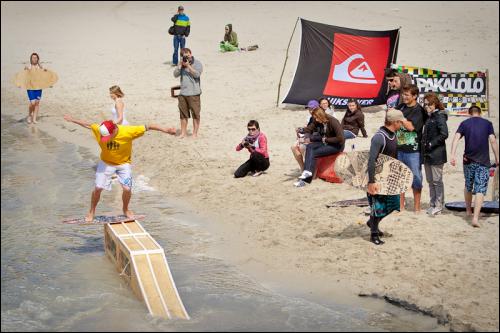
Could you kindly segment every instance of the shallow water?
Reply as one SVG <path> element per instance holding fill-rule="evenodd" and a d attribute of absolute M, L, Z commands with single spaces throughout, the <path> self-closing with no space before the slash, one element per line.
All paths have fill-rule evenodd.
<path fill-rule="evenodd" d="M 387 305 L 383 313 L 375 313 L 367 308 L 333 304 L 324 304 L 266 289 L 234 267 L 207 255 L 207 248 L 212 245 L 214 236 L 204 230 L 196 220 L 173 206 L 159 193 L 147 185 L 147 178 L 135 174 L 137 188 L 132 199 L 131 208 L 147 215 L 143 225 L 165 250 L 174 279 L 191 320 L 163 320 L 149 316 L 145 305 L 137 299 L 115 270 L 114 266 L 103 251 L 103 226 L 79 226 L 62 224 L 61 220 L 83 214 L 87 211 L 93 186 L 94 170 L 97 159 L 86 150 L 71 144 L 62 143 L 33 127 L 2 115 L 1 124 L 1 213 L 1 331 L 270 331 L 329 331 L 426 330 L 439 329 L 435 320 Z M 121 206 L 121 191 L 115 183 L 112 191 L 102 194 L 97 214 L 118 213 Z"/>

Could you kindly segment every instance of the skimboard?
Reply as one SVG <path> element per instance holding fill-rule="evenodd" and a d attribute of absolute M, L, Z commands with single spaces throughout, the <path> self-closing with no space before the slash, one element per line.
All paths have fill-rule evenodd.
<path fill-rule="evenodd" d="M 128 221 L 140 220 L 144 219 L 146 215 L 136 214 L 132 219 L 124 215 L 103 215 L 95 216 L 93 222 L 86 222 L 85 217 L 81 217 L 77 218 L 63 220 L 62 223 L 68 224 L 85 225 L 90 225 L 110 223 L 116 223 Z"/>
<path fill-rule="evenodd" d="M 497 201 L 484 201 L 484 202 L 481 208 L 481 212 L 486 213 L 491 213 L 498 214 L 499 212 L 499 202 Z M 449 210 L 458 211 L 466 211 L 466 206 L 464 201 L 455 201 L 457 202 L 453 202 L 445 203 L 445 207 Z M 472 203 L 472 207 L 474 207 L 474 200 Z"/>
<path fill-rule="evenodd" d="M 348 207 L 352 206 L 363 207 L 369 206 L 368 198 L 366 197 L 362 197 L 364 198 L 345 200 L 332 202 L 331 204 L 326 204 L 327 208 L 334 207 Z"/>
<path fill-rule="evenodd" d="M 403 163 L 396 159 L 386 155 L 380 154 L 375 163 L 375 181 L 379 186 L 379 190 L 378 194 L 383 195 L 394 195 L 406 192 L 411 187 L 413 179 L 413 175 L 410 169 Z M 335 162 L 334 168 L 336 175 L 340 177 L 347 184 L 366 191 L 368 186 L 368 167 L 369 151 L 353 151 L 355 152 L 344 153 L 338 156 Z"/>
<path fill-rule="evenodd" d="M 22 88 L 29 90 L 37 90 L 46 88 L 51 87 L 58 81 L 58 77 L 56 73 L 50 70 L 35 68 L 32 69 L 22 70 L 15 75 L 13 81 L 16 86 Z"/>

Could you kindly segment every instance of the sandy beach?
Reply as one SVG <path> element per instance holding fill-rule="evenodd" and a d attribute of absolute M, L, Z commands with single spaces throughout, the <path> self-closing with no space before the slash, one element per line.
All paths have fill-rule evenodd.
<path fill-rule="evenodd" d="M 402 26 L 397 64 L 425 67 L 451 72 L 490 70 L 490 117 L 498 137 L 498 21 L 498 2 L 374 3 L 355 2 L 225 3 L 184 2 L 184 6 L 193 24 L 186 44 L 203 64 L 201 126 L 198 138 L 180 138 L 153 132 L 135 141 L 133 157 L 134 172 L 151 178 L 150 184 L 166 196 L 208 220 L 216 241 L 211 250 L 216 255 L 237 265 L 254 277 L 288 285 L 296 283 L 299 290 L 334 298 L 343 292 L 389 299 L 434 316 L 453 331 L 499 331 L 499 238 L 498 215 L 482 215 L 479 228 L 473 228 L 463 213 L 445 212 L 437 217 L 413 213 L 413 196 L 407 193 L 409 211 L 385 218 L 379 227 L 390 235 L 383 246 L 376 247 L 370 241 L 363 208 L 325 208 L 332 201 L 364 197 L 364 193 L 345 184 L 331 184 L 318 179 L 302 189 L 292 186 L 300 172 L 290 150 L 295 138 L 294 128 L 304 125 L 307 113 L 301 106 L 276 105 L 277 88 L 289 39 L 297 17 L 334 25 L 371 30 L 388 30 Z M 179 128 L 178 100 L 170 97 L 170 87 L 178 84 L 171 67 L 172 39 L 167 31 L 178 4 L 174 2 L 38 3 L 2 2 L 1 98 L 10 108 L 1 112 L 20 120 L 27 116 L 26 90 L 15 88 L 11 78 L 26 65 L 32 52 L 39 52 L 42 65 L 59 73 L 59 80 L 53 89 L 44 89 L 38 127 L 62 141 L 78 144 L 98 153 L 98 147 L 89 131 L 62 119 L 67 112 L 77 118 L 99 122 L 110 116 L 113 103 L 108 94 L 109 86 L 119 85 L 124 92 L 128 119 L 132 124 L 154 123 Z M 236 152 L 235 147 L 246 134 L 246 123 L 256 118 L 269 141 L 271 168 L 261 177 L 232 178 L 234 170 L 249 157 L 246 152 Z M 462 165 L 444 167 L 445 201 L 463 201 L 463 178 Z M 232 23 L 242 46 L 259 44 L 256 52 L 219 53 L 218 48 L 226 23 Z M 282 99 L 291 81 L 299 48 L 300 32 L 299 27 L 293 39 L 281 90 Z M 364 109 L 369 138 L 383 123 L 383 107 Z M 450 135 L 447 141 L 448 155 L 451 150 L 452 137 L 464 117 L 450 117 L 448 124 Z M 353 140 L 357 150 L 369 149 L 370 140 L 359 137 Z M 429 207 L 429 185 L 424 181 L 422 204 L 424 210 Z M 30 26 L 34 28 L 36 38 L 28 38 Z M 465 145 L 461 140 L 457 155 L 462 154 Z M 492 181 L 486 199 L 491 200 Z"/>

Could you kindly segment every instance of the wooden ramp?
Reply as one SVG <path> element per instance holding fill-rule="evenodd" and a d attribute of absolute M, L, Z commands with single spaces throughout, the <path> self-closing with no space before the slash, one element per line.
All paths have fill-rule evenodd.
<path fill-rule="evenodd" d="M 113 262 L 118 270 L 130 286 L 139 299 L 144 301 L 151 315 L 170 319 L 174 317 L 185 319 L 190 319 L 180 298 L 170 271 L 163 248 L 147 233 L 138 221 L 127 221 L 129 222 L 111 223 L 105 224 L 104 228 L 105 240 L 105 251 Z"/>

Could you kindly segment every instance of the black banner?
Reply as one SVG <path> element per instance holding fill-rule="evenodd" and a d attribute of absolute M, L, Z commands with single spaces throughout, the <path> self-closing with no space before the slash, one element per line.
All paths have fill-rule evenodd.
<path fill-rule="evenodd" d="M 357 30 L 318 23 L 301 19 L 302 33 L 299 59 L 290 90 L 282 103 L 305 105 L 310 99 L 317 99 L 323 96 L 327 97 L 333 105 L 341 108 L 346 107 L 348 98 L 356 98 L 362 106 L 380 105 L 385 103 L 384 96 L 387 88 L 387 84 L 384 79 L 384 70 L 396 61 L 399 29 L 387 31 L 375 31 Z"/>

